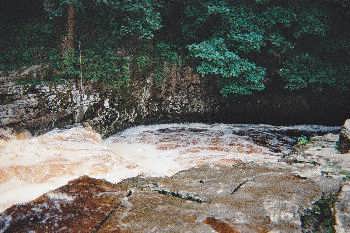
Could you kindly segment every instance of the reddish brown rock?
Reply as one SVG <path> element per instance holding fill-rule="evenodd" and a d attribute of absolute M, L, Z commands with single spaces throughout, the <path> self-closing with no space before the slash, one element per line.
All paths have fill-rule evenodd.
<path fill-rule="evenodd" d="M 14 232 L 18 233 L 25 232 L 92 232 L 98 230 L 99 224 L 101 224 L 116 206 L 120 205 L 119 198 L 125 196 L 126 192 L 121 190 L 121 186 L 116 186 L 110 183 L 86 177 L 81 178 L 71 182 L 65 186 L 54 191 L 48 193 L 27 204 L 16 205 L 8 209 L 0 215 L 0 232 Z"/>
<path fill-rule="evenodd" d="M 313 203 L 321 198 L 321 190 L 315 182 L 291 174 L 288 170 L 276 169 L 240 163 L 233 166 L 205 166 L 184 171 L 167 178 L 143 178 L 139 177 L 128 179 L 116 185 L 103 181 L 84 177 L 71 182 L 67 185 L 54 191 L 50 192 L 27 204 L 13 206 L 0 215 L 0 231 L 17 233 L 34 231 L 38 233 L 43 232 L 96 232 L 103 233 L 120 232 L 124 233 L 159 232 L 192 232 L 203 233 L 216 231 L 220 233 L 256 233 L 273 231 L 282 232 L 302 232 L 301 216 L 306 208 L 312 208 Z"/>

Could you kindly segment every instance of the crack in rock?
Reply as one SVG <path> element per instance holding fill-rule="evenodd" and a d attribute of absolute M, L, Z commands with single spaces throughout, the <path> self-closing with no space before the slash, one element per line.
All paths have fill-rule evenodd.
<path fill-rule="evenodd" d="M 104 225 L 114 214 L 119 206 L 120 206 L 119 203 L 115 205 L 114 206 L 110 212 L 104 217 L 102 221 L 95 226 L 95 230 L 92 231 L 92 233 L 97 233 L 101 230 Z"/>
<path fill-rule="evenodd" d="M 246 180 L 245 180 L 237 185 L 233 190 L 232 189 L 231 195 L 238 191 L 242 186 L 248 182 L 252 181 L 254 179 L 248 179 Z"/>
<path fill-rule="evenodd" d="M 200 203 L 208 202 L 208 199 L 199 196 L 198 194 L 194 193 L 187 192 L 171 191 L 167 189 L 157 188 L 152 188 L 151 190 L 159 193 L 160 194 L 174 197 L 179 198 L 181 199 L 195 202 Z"/>
<path fill-rule="evenodd" d="M 104 225 L 116 212 L 119 207 L 124 207 L 127 209 L 127 213 L 129 211 L 131 207 L 129 202 L 128 201 L 128 197 L 129 197 L 134 193 L 130 190 L 129 189 L 125 197 L 119 202 L 115 203 L 112 209 L 108 213 L 102 221 L 95 226 L 95 230 L 91 232 L 93 233 L 97 233 L 102 229 Z M 125 215 L 127 215 L 126 213 Z"/>
<path fill-rule="evenodd" d="M 256 178 L 259 178 L 265 176 L 273 174 L 271 173 L 266 173 L 264 174 L 263 174 L 255 176 L 248 178 L 241 182 L 236 186 L 235 187 L 231 192 L 231 196 L 232 195 L 238 191 L 242 186 L 249 182 L 255 181 Z"/>

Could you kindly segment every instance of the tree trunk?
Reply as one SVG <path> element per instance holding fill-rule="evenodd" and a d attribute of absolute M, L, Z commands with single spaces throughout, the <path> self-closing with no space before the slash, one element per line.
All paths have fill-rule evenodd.
<path fill-rule="evenodd" d="M 73 51 L 75 47 L 75 38 L 76 18 L 76 14 L 74 6 L 71 4 L 70 3 L 67 7 L 67 16 L 66 33 L 64 36 L 62 44 L 62 54 L 64 54 L 68 51 Z"/>

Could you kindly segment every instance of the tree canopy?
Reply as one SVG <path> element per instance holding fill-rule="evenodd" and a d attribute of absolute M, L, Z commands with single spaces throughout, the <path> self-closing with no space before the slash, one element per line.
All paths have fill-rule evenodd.
<path fill-rule="evenodd" d="M 234 1 L 210 0 L 132 0 L 128 1 L 116 0 L 43 0 L 42 4 L 44 11 L 42 18 L 19 28 L 10 26 L 0 29 L 8 35 L 0 40 L 1 53 L 0 64 L 17 63 L 21 65 L 30 62 L 46 60 L 52 63 L 68 77 L 75 76 L 76 60 L 74 53 L 67 58 L 59 55 L 58 49 L 66 20 L 67 6 L 73 6 L 77 13 L 76 22 L 76 43 L 81 40 L 84 50 L 84 67 L 87 71 L 88 78 L 102 80 L 126 80 L 131 74 L 130 69 L 136 69 L 138 73 L 155 72 L 157 77 L 162 77 L 162 68 L 165 62 L 191 66 L 200 74 L 219 84 L 223 95 L 248 95 L 271 88 L 275 90 L 296 91 L 302 90 L 323 91 L 350 91 L 350 28 L 348 23 L 350 18 L 349 0 L 325 0 L 321 1 L 311 0 L 239 0 Z M 14 39 L 16 45 L 11 47 L 8 42 Z"/>

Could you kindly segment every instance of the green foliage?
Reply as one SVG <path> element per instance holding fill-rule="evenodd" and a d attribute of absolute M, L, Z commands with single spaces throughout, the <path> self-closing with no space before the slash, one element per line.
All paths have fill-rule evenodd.
<path fill-rule="evenodd" d="M 69 50 L 63 55 L 60 54 L 58 50 L 51 50 L 48 56 L 48 60 L 52 67 L 58 74 L 55 78 L 64 78 L 68 79 L 72 78 L 76 78 L 78 77 L 80 73 L 79 66 L 79 61 L 77 55 L 74 50 Z"/>
<path fill-rule="evenodd" d="M 89 79 L 87 80 L 101 81 L 105 82 L 115 87 L 122 87 L 127 86 L 130 76 L 130 59 L 127 57 L 120 57 L 115 54 L 112 50 L 108 50 L 101 52 L 97 52 L 93 50 L 88 50 L 84 53 L 83 60 L 83 70 L 84 78 Z"/>
<path fill-rule="evenodd" d="M 332 43 L 332 37 L 337 34 L 331 31 L 336 31 L 338 16 L 334 15 L 329 5 L 316 3 L 312 1 L 254 1 L 236 1 L 235 3 L 227 1 L 212 1 L 206 0 L 198 4 L 194 1 L 190 1 L 186 8 L 184 19 L 184 32 L 193 31 L 184 36 L 184 41 L 193 41 L 188 47 L 190 56 L 196 61 L 198 72 L 204 75 L 211 75 L 219 77 L 219 82 L 223 84 L 222 93 L 226 95 L 233 94 L 251 94 L 264 88 L 263 81 L 265 74 L 277 73 L 285 83 L 285 88 L 292 91 L 308 88 L 320 90 L 330 90 L 334 89 L 345 90 L 350 87 L 350 83 L 347 79 L 349 67 L 349 57 L 345 57 L 341 62 L 332 58 L 339 56 L 340 50 L 331 49 Z M 348 39 L 344 39 L 341 43 L 346 47 Z"/>
<path fill-rule="evenodd" d="M 231 33 L 228 38 L 234 48 L 238 51 L 243 54 L 245 54 L 253 52 L 260 52 L 262 48 L 265 44 L 263 34 L 256 32 L 249 32 L 247 33 Z"/>
<path fill-rule="evenodd" d="M 290 41 L 280 33 L 278 32 L 274 33 L 271 33 L 266 39 L 270 46 L 268 49 L 268 53 L 271 54 L 276 54 L 283 55 L 290 51 L 295 47 L 294 43 Z"/>
<path fill-rule="evenodd" d="M 265 23 L 269 24 L 268 27 L 270 27 L 278 25 L 283 25 L 283 27 L 290 27 L 296 20 L 296 15 L 293 10 L 292 10 L 287 6 L 288 7 L 278 6 L 273 6 L 268 8 L 267 8 L 265 12 L 263 14 Z"/>
<path fill-rule="evenodd" d="M 307 136 L 301 135 L 303 136 L 298 137 L 297 141 L 297 145 L 302 146 L 303 146 L 309 143 L 310 141 L 310 140 Z"/>
<path fill-rule="evenodd" d="M 155 45 L 154 52 L 154 59 L 153 57 L 154 65 L 154 74 L 155 80 L 159 85 L 167 77 L 168 71 L 169 66 L 174 65 L 176 65 L 180 67 L 183 65 L 183 61 L 181 57 L 172 46 L 164 42 L 160 42 Z"/>
<path fill-rule="evenodd" d="M 136 65 L 138 70 L 140 71 L 144 71 L 150 68 L 152 60 L 151 62 L 151 60 L 149 56 L 145 55 L 139 55 L 141 56 L 137 56 L 135 60 Z"/>
<path fill-rule="evenodd" d="M 56 44 L 51 44 L 50 41 L 54 41 L 53 28 L 51 24 L 35 22 L 21 25 L 4 25 L 0 27 L 0 34 L 5 36 L 0 36 L 0 70 L 12 70 L 22 66 L 43 62 L 47 60 L 48 53 L 52 48 Z"/>
<path fill-rule="evenodd" d="M 44 8 L 52 20 L 47 23 L 35 23 L 7 26 L 2 26 L 0 32 L 8 36 L 0 38 L 0 69 L 12 69 L 19 66 L 50 61 L 60 72 L 62 77 L 68 78 L 77 77 L 79 73 L 76 52 L 70 52 L 61 57 L 58 52 L 62 32 L 56 33 L 65 27 L 67 5 L 73 5 L 77 13 L 77 40 L 81 41 L 84 47 L 83 56 L 83 68 L 86 79 L 99 80 L 118 81 L 128 79 L 130 74 L 143 75 L 154 73 L 156 80 L 161 81 L 168 75 L 166 67 L 172 64 L 180 66 L 193 65 L 197 72 L 204 76 L 212 77 L 212 82 L 219 82 L 222 95 L 248 95 L 264 90 L 265 85 L 283 87 L 289 91 L 309 90 L 326 91 L 347 91 L 350 87 L 350 30 L 346 22 L 350 20 L 350 7 L 344 0 L 332 1 L 299 0 L 293 1 L 251 0 L 247 1 L 197 0 L 172 1 L 160 0 L 132 0 L 128 1 L 110 0 L 44 0 Z M 62 23 L 57 27 L 57 21 Z"/>
<path fill-rule="evenodd" d="M 321 7 L 310 6 L 312 7 L 307 7 L 302 9 L 298 16 L 297 27 L 297 28 L 294 33 L 295 38 L 298 38 L 302 36 L 307 36 L 325 37 L 329 31 L 328 20 L 329 15 L 327 13 L 326 9 L 323 9 L 321 5 Z"/>
<path fill-rule="evenodd" d="M 82 58 L 82 66 L 83 78 L 86 80 L 99 81 L 104 82 L 114 87 L 123 87 L 127 86 L 130 76 L 130 62 L 128 57 L 120 57 L 115 54 L 112 50 L 96 51 L 92 49 L 87 49 L 89 50 L 84 51 Z M 73 51 L 68 51 L 61 57 L 57 51 L 52 51 L 49 56 L 51 64 L 58 74 L 60 78 L 78 78 L 80 74 L 80 67 L 79 58 L 78 54 Z"/>
<path fill-rule="evenodd" d="M 221 91 L 223 95 L 236 94 L 240 94 L 245 95 L 250 94 L 255 91 L 264 89 L 263 80 L 265 72 L 263 68 L 259 67 L 245 59 L 243 59 L 233 52 L 228 50 L 223 39 L 213 39 L 211 40 L 202 42 L 198 44 L 191 44 L 188 48 L 192 56 L 200 60 L 200 63 L 197 67 L 197 72 L 203 75 L 215 75 L 223 78 L 223 86 Z"/>
<path fill-rule="evenodd" d="M 283 79 L 286 80 L 286 88 L 290 90 L 296 90 L 305 88 L 309 87 L 320 88 L 324 88 L 337 86 L 341 89 L 347 90 L 349 85 L 349 79 L 344 79 L 349 73 L 349 68 L 346 64 L 342 64 L 341 67 L 336 67 L 333 65 L 323 61 L 318 58 L 306 53 L 287 60 L 283 68 L 280 69 L 280 74 Z"/>
<path fill-rule="evenodd" d="M 59 17 L 65 15 L 65 9 L 68 4 L 72 4 L 78 12 L 80 20 L 78 22 L 78 27 L 94 26 L 98 25 L 101 29 L 110 31 L 108 33 L 112 35 L 117 39 L 126 39 L 130 40 L 130 37 L 140 40 L 149 40 L 153 38 L 155 34 L 161 27 L 161 20 L 160 13 L 155 9 L 159 6 L 153 0 L 133 0 L 129 1 L 109 0 L 98 0 L 94 1 L 90 0 L 46 0 L 44 6 L 51 18 Z M 96 16 L 98 17 L 96 21 Z"/>
<path fill-rule="evenodd" d="M 181 65 L 182 61 L 181 60 L 181 56 L 176 52 L 175 48 L 174 48 L 168 44 L 163 42 L 159 42 L 161 43 L 157 43 L 155 47 L 155 59 L 156 57 L 159 61 L 160 62 L 166 62 L 174 64 Z"/>
<path fill-rule="evenodd" d="M 71 78 L 78 77 L 80 72 L 79 71 L 79 61 L 76 54 L 74 50 L 69 50 L 65 52 L 65 53 L 62 57 L 61 63 L 61 67 L 60 67 L 63 72 L 65 78 Z"/>
<path fill-rule="evenodd" d="M 65 7 L 69 4 L 74 5 L 77 9 L 82 7 L 81 3 L 83 2 L 79 0 L 45 0 L 43 1 L 43 5 L 44 9 L 48 12 L 50 18 L 59 17 L 64 16 L 65 12 Z"/>
<path fill-rule="evenodd" d="M 120 28 L 120 32 L 123 37 L 127 37 L 132 35 L 136 35 L 142 39 L 152 39 L 156 31 L 160 29 L 161 23 L 160 14 L 154 10 L 154 6 L 153 1 L 150 0 L 146 1 L 132 1 L 132 3 L 120 3 L 120 1 L 115 1 L 114 9 L 121 9 L 125 11 L 124 15 L 128 16 L 123 18 L 123 22 Z"/>

